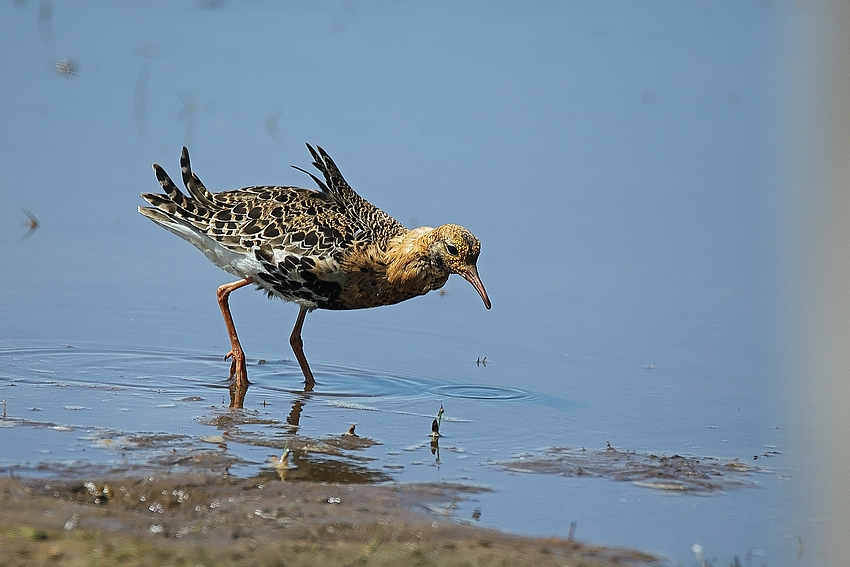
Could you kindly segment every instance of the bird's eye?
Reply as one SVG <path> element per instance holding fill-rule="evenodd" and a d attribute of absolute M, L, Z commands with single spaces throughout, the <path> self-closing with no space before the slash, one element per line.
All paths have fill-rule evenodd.
<path fill-rule="evenodd" d="M 455 256 L 458 254 L 458 250 L 453 244 L 447 243 L 446 245 L 446 249 L 449 254 L 453 256 Z"/>

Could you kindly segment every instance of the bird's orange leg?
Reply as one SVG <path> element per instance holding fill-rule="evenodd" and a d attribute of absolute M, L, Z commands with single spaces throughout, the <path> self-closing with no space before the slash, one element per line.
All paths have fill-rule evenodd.
<path fill-rule="evenodd" d="M 301 332 L 303 324 L 308 308 L 302 306 L 300 310 L 294 327 L 290 339 L 291 346 L 305 378 L 305 391 L 311 391 L 315 385 L 315 381 L 307 360 L 303 352 L 303 343 L 301 337 Z"/>
<path fill-rule="evenodd" d="M 230 380 L 237 391 L 246 391 L 249 383 L 248 379 L 244 353 L 240 344 L 230 311 L 228 301 L 231 292 L 252 283 L 252 278 L 245 278 L 238 281 L 220 286 L 217 290 L 217 298 L 227 329 L 231 343 L 231 351 L 225 356 L 225 360 L 231 358 Z M 241 407 L 241 404 L 234 405 L 232 401 L 231 407 Z"/>

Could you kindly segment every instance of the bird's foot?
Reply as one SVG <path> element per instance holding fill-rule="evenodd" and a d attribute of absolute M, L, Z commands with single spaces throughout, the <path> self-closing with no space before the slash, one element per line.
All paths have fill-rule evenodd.
<path fill-rule="evenodd" d="M 243 408 L 244 400 L 249 384 L 244 354 L 240 350 L 235 353 L 232 349 L 225 357 L 225 360 L 231 359 L 231 365 L 229 378 L 230 404 L 230 408 Z"/>
<path fill-rule="evenodd" d="M 230 359 L 231 361 L 229 380 L 232 384 L 235 384 L 239 387 L 250 385 L 244 354 L 240 349 L 236 351 L 232 350 L 226 354 L 224 358 L 226 360 Z"/>

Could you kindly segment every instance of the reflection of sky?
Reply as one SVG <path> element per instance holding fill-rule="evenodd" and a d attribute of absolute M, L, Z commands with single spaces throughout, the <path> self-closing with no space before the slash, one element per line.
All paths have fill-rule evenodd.
<path fill-rule="evenodd" d="M 601 444 L 611 435 L 641 448 L 742 456 L 762 451 L 780 417 L 770 385 L 779 377 L 775 339 L 779 276 L 777 176 L 781 65 L 778 41 L 784 11 L 772 3 L 526 3 L 508 6 L 402 3 L 279 4 L 266 2 L 81 4 L 6 2 L 0 8 L 0 196 L 0 340 L 58 340 L 222 351 L 226 341 L 212 290 L 228 279 L 194 250 L 135 213 L 139 192 L 158 190 L 149 163 L 156 161 L 176 176 L 180 145 L 189 144 L 195 170 L 212 191 L 263 183 L 311 185 L 309 179 L 288 166 L 310 164 L 303 142 L 319 143 L 333 156 L 355 189 L 407 225 L 459 222 L 483 240 L 479 270 L 495 307 L 488 313 L 466 282 L 450 279 L 444 298 L 436 294 L 395 307 L 356 313 L 314 313 L 304 326 L 305 351 L 311 360 L 395 371 L 412 369 L 453 380 L 513 386 L 580 401 L 596 413 L 586 435 Z M 295 310 L 246 291 L 232 300 L 243 343 L 255 356 L 286 357 Z M 35 213 L 43 226 L 23 243 L 23 207 Z M 75 77 L 60 76 L 53 65 L 63 55 L 78 65 Z M 488 356 L 486 371 L 473 363 L 478 356 Z M 707 429 L 720 423 L 729 427 L 716 435 Z"/>

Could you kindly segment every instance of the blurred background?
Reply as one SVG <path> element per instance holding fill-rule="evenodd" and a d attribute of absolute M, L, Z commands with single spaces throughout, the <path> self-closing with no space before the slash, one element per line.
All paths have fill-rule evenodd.
<path fill-rule="evenodd" d="M 630 450 L 747 460 L 772 453 L 757 488 L 704 497 L 644 496 L 646 489 L 581 484 L 582 480 L 501 480 L 516 497 L 487 518 L 496 528 L 561 536 L 577 517 L 580 537 L 600 543 L 641 547 L 693 565 L 692 544 L 702 544 L 716 561 L 776 565 L 823 560 L 829 544 L 815 544 L 818 512 L 805 512 L 801 479 L 809 459 L 822 459 L 844 439 L 832 436 L 821 454 L 805 453 L 819 402 L 802 394 L 819 381 L 794 327 L 813 335 L 823 318 L 805 315 L 819 265 L 846 266 L 844 261 L 809 254 L 814 249 L 842 253 L 846 206 L 844 188 L 816 200 L 818 188 L 847 187 L 827 171 L 847 155 L 847 104 L 826 96 L 822 105 L 808 104 L 823 92 L 847 92 L 847 62 L 813 65 L 847 50 L 840 23 L 845 4 L 775 1 L 666 3 L 537 2 L 482 4 L 387 2 L 278 3 L 253 0 L 117 3 L 71 3 L 6 0 L 0 7 L 0 198 L 0 344 L 11 350 L 71 344 L 107 349 L 172 349 L 223 355 L 229 348 L 213 291 L 230 279 L 190 246 L 138 215 L 139 193 L 158 190 L 151 162 L 177 176 L 180 146 L 189 146 L 194 170 L 212 192 L 254 184 L 313 185 L 289 165 L 309 166 L 305 142 L 325 147 L 357 192 L 408 226 L 462 223 L 483 241 L 479 269 L 494 306 L 488 313 L 469 284 L 453 277 L 442 292 L 387 308 L 347 313 L 313 312 L 302 332 L 309 361 L 391 375 L 416 374 L 445 383 L 522 390 L 566 402 L 549 418 L 526 409 L 501 411 L 500 425 L 524 434 L 510 450 L 613 444 Z M 231 306 L 249 358 L 285 358 L 297 309 L 246 291 L 232 295 Z M 815 160 L 822 137 L 811 125 L 836 127 L 826 162 Z M 830 211 L 835 227 L 806 240 L 822 211 Z M 832 272 L 831 297 L 843 297 L 844 275 Z M 826 361 L 848 343 L 837 340 L 816 358 Z M 827 300 L 824 317 L 846 312 L 846 305 Z M 846 430 L 844 422 L 829 421 L 830 435 Z M 519 501 L 537 503 L 518 513 Z M 542 512 L 555 497 L 558 510 Z"/>

